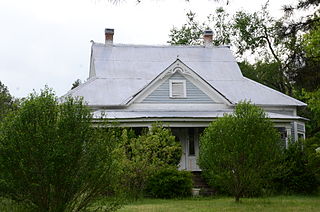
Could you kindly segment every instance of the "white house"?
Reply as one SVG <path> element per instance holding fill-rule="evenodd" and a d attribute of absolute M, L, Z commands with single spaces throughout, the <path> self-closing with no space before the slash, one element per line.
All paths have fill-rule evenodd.
<path fill-rule="evenodd" d="M 253 103 L 263 108 L 279 130 L 286 142 L 290 136 L 294 139 L 305 136 L 304 118 L 297 116 L 297 107 L 306 106 L 306 104 L 277 91 L 251 80 L 243 76 L 236 61 L 229 48 L 225 46 L 212 46 L 212 31 L 205 31 L 204 46 L 156 46 L 113 44 L 114 29 L 106 29 L 105 34 L 106 39 L 105 43 L 92 43 L 89 76 L 88 80 L 76 88 L 70 91 L 65 95 L 82 96 L 91 108 L 95 117 L 100 117 L 103 113 L 111 120 L 115 120 L 122 126 L 132 127 L 138 129 L 142 127 L 150 127 L 153 122 L 160 121 L 171 128 L 173 132 L 182 144 L 184 152 L 180 164 L 180 168 L 193 171 L 199 171 L 196 161 L 199 148 L 199 133 L 211 122 L 227 113 L 231 113 L 238 102 L 242 100 L 249 100 Z"/>

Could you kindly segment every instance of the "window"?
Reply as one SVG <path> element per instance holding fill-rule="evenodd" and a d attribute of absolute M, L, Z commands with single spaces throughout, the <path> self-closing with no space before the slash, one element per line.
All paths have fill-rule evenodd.
<path fill-rule="evenodd" d="M 281 140 L 285 141 L 286 137 L 287 137 L 287 133 L 285 127 L 276 127 L 276 128 L 278 131 L 280 135 Z"/>
<path fill-rule="evenodd" d="M 276 127 L 276 128 L 278 131 L 280 135 L 281 141 L 281 143 L 280 143 L 282 147 L 283 148 L 287 148 L 287 138 L 286 140 L 287 136 L 287 132 L 285 127 Z"/>
<path fill-rule="evenodd" d="M 170 84 L 169 82 L 170 88 L 170 98 L 186 98 L 186 81 L 184 80 L 170 80 Z"/>

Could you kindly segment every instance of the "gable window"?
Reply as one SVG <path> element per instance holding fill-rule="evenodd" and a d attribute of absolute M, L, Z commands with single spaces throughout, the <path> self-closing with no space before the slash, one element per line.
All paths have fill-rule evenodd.
<path fill-rule="evenodd" d="M 184 80 L 170 80 L 169 84 L 170 86 L 170 98 L 186 98 L 186 81 Z"/>

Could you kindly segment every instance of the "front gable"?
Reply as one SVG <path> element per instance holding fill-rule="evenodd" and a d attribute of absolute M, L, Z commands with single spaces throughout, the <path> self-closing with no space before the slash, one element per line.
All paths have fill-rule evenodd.
<path fill-rule="evenodd" d="M 164 71 L 159 75 L 149 84 L 138 93 L 128 104 L 135 102 L 135 103 L 150 104 L 174 104 L 178 103 L 187 104 L 225 104 L 230 105 L 231 103 L 220 93 L 211 86 L 191 69 L 178 59 Z"/>
<path fill-rule="evenodd" d="M 211 98 L 201 90 L 189 80 L 182 74 L 178 71 L 179 72 L 176 72 L 163 82 L 153 91 L 147 96 L 143 99 L 141 103 L 214 103 L 214 100 Z M 182 96 L 181 98 L 172 96 L 174 95 L 174 90 L 173 86 L 175 82 L 180 83 L 181 83 L 182 89 L 183 94 L 179 94 Z M 178 93 L 177 96 L 179 96 Z"/>

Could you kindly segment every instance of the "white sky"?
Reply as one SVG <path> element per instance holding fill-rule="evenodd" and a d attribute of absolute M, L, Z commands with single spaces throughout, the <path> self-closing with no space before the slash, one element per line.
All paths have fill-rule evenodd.
<path fill-rule="evenodd" d="M 58 96 L 65 94 L 71 87 L 72 83 L 77 79 L 86 80 L 89 72 L 90 40 L 104 43 L 104 28 L 115 28 L 114 42 L 132 44 L 166 44 L 170 30 L 174 26 L 179 27 L 186 22 L 186 13 L 190 10 L 197 13 L 198 21 L 204 21 L 209 14 L 214 12 L 216 7 L 225 6 L 225 1 L 216 2 L 212 0 L 192 0 L 188 3 L 183 0 L 144 0 L 138 5 L 135 0 L 127 0 L 115 5 L 109 3 L 105 0 L 0 0 L 0 81 L 8 87 L 11 94 L 16 97 L 24 97 L 34 90 L 38 91 L 47 85 L 55 90 Z M 252 11 L 260 9 L 266 0 L 232 0 L 226 9 L 232 12 L 242 9 Z M 282 4 L 288 4 L 294 0 L 270 0 L 271 15 L 280 16 Z"/>

